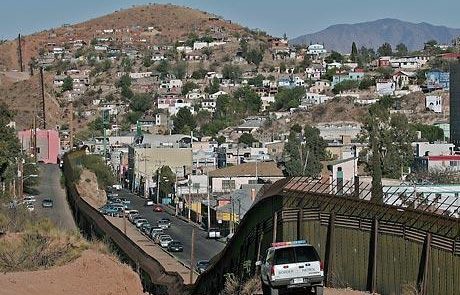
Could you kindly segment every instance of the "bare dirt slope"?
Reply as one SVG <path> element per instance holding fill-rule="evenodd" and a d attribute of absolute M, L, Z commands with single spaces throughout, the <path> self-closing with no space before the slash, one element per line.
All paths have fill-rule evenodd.
<path fill-rule="evenodd" d="M 0 74 L 0 103 L 3 102 L 7 104 L 10 110 L 15 111 L 15 119 L 18 129 L 32 128 L 33 122 L 34 108 L 36 109 L 37 119 L 37 127 L 42 128 L 42 123 L 41 116 L 42 112 L 41 95 L 39 75 L 35 75 L 31 77 L 24 73 L 5 72 Z M 53 92 L 51 85 L 51 81 L 52 77 L 47 75 L 45 78 L 45 108 L 47 128 L 54 128 L 58 125 L 64 122 L 62 110 L 55 98 Z"/>
<path fill-rule="evenodd" d="M 0 283 L 1 287 L 0 294 L 31 295 L 60 295 L 64 294 L 69 295 L 80 295 L 84 294 L 103 295 L 138 295 L 143 294 L 141 283 L 138 275 L 127 266 L 120 263 L 117 259 L 112 256 L 100 253 L 94 250 L 88 250 L 83 253 L 81 257 L 69 264 L 47 270 L 28 272 L 21 272 L 0 274 Z"/>
<path fill-rule="evenodd" d="M 77 190 L 82 198 L 93 207 L 98 208 L 106 204 L 107 200 L 106 193 L 98 187 L 97 178 L 95 174 L 89 170 L 83 169 L 81 173 L 80 180 L 76 186 Z"/>

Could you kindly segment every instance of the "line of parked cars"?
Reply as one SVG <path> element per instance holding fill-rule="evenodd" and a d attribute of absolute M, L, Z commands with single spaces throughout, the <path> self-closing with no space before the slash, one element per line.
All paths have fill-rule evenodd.
<path fill-rule="evenodd" d="M 163 218 L 158 221 L 156 225 L 152 225 L 149 221 L 139 214 L 139 212 L 134 211 L 130 211 L 127 215 L 129 221 L 135 225 L 143 234 L 162 247 L 166 249 L 170 252 L 183 252 L 183 244 L 179 240 L 175 240 L 169 235 L 164 232 L 171 227 L 171 220 L 167 218 Z"/>

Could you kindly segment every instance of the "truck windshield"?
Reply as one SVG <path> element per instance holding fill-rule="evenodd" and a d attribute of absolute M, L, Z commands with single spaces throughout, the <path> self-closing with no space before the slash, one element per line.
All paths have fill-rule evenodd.
<path fill-rule="evenodd" d="M 275 265 L 285 264 L 298 263 L 306 262 L 319 261 L 320 260 L 317 254 L 315 249 L 311 246 L 299 246 L 295 247 L 291 247 L 276 249 L 275 253 L 274 262 Z"/>

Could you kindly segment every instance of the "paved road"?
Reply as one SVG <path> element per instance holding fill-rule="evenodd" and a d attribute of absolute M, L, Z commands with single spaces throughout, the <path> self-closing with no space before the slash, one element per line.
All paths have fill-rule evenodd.
<path fill-rule="evenodd" d="M 130 207 L 139 211 L 139 213 L 147 219 L 151 224 L 155 225 L 159 219 L 166 217 L 171 219 L 171 227 L 166 231 L 174 240 L 178 240 L 182 242 L 184 246 L 184 252 L 177 252 L 173 253 L 174 256 L 186 265 L 190 266 L 191 242 L 192 229 L 195 228 L 195 262 L 199 260 L 208 260 L 220 252 L 225 246 L 222 242 L 206 239 L 206 232 L 180 219 L 165 212 L 153 212 L 153 207 L 145 207 L 144 204 L 145 199 L 139 197 L 125 191 L 119 192 L 119 196 L 131 200 L 131 204 Z"/>
<path fill-rule="evenodd" d="M 37 188 L 39 192 L 35 206 L 35 212 L 40 216 L 48 217 L 52 221 L 60 228 L 66 230 L 77 230 L 70 208 L 68 204 L 65 190 L 61 186 L 60 180 L 61 176 L 61 171 L 57 165 L 47 164 L 39 164 L 40 175 L 39 184 Z M 53 208 L 43 208 L 41 204 L 43 199 L 46 198 L 53 200 Z"/>

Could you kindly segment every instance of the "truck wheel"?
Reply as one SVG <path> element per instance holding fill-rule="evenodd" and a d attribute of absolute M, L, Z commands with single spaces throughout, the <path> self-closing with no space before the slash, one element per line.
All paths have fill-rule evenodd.
<path fill-rule="evenodd" d="M 324 287 L 322 286 L 316 286 L 315 289 L 315 294 L 318 295 L 323 295 L 323 291 Z"/>
<path fill-rule="evenodd" d="M 269 286 L 264 284 L 262 280 L 261 284 L 262 286 L 262 291 L 263 295 L 272 295 L 270 294 L 270 290 Z"/>
<path fill-rule="evenodd" d="M 279 289 L 270 288 L 270 295 L 279 295 Z"/>

